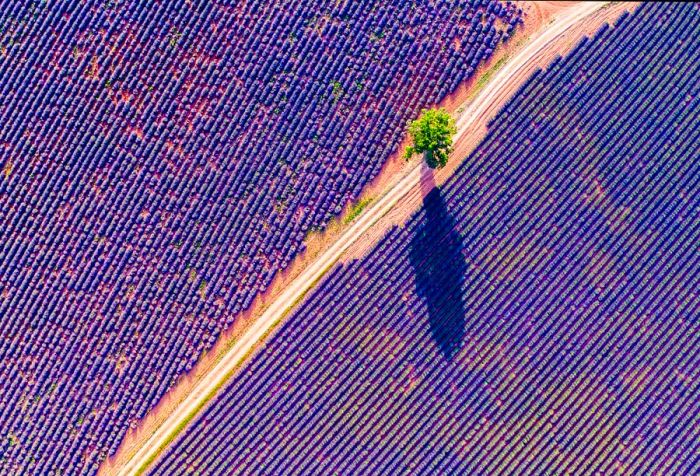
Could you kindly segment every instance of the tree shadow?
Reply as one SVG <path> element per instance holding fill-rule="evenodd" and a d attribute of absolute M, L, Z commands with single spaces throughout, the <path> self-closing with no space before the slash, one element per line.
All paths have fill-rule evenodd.
<path fill-rule="evenodd" d="M 425 166 L 421 178 L 421 192 L 423 199 L 423 215 L 422 220 L 411 243 L 410 258 L 415 271 L 416 290 L 427 306 L 429 326 L 435 342 L 445 357 L 450 361 L 458 351 L 465 333 L 465 312 L 462 291 L 462 284 L 465 278 L 467 267 L 461 251 L 462 246 L 461 237 L 455 228 L 456 222 L 448 211 L 440 190 L 435 185 L 432 171 Z"/>

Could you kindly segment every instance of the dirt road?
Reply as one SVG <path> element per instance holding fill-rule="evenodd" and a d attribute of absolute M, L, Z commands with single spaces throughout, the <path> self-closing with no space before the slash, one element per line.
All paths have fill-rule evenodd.
<path fill-rule="evenodd" d="M 133 475 L 143 473 L 148 467 L 196 414 L 200 411 L 256 347 L 334 264 L 340 259 L 344 252 L 367 235 L 373 235 L 371 228 L 410 192 L 418 189 L 421 177 L 421 168 L 418 162 L 404 177 L 382 195 L 326 250 L 291 283 L 228 351 L 212 370 L 196 383 L 192 390 L 149 437 L 139 449 L 119 467 L 112 467 L 100 472 L 104 474 Z M 535 36 L 497 72 L 462 113 L 457 121 L 458 131 L 456 140 L 467 133 L 472 123 L 489 111 L 510 81 L 515 77 L 554 40 L 604 6 L 607 1 L 577 4 L 565 10 Z M 459 162 L 463 157 L 458 149 L 451 162 Z"/>

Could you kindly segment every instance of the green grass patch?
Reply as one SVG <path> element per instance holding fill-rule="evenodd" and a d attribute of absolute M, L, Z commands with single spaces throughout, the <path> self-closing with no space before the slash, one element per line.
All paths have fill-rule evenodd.
<path fill-rule="evenodd" d="M 492 78 L 494 74 L 498 71 L 507 63 L 510 58 L 510 54 L 506 53 L 482 75 L 478 78 L 475 86 L 473 91 L 469 94 L 469 99 L 472 99 Z M 524 43 L 530 39 L 529 35 L 527 38 L 521 38 L 515 46 L 515 49 L 519 49 Z"/>
<path fill-rule="evenodd" d="M 476 94 L 480 90 L 488 83 L 496 72 L 502 68 L 504 64 L 508 61 L 509 55 L 505 54 L 491 67 L 482 75 L 478 79 L 473 93 L 471 94 Z"/>
<path fill-rule="evenodd" d="M 342 222 L 346 225 L 351 222 L 362 213 L 363 210 L 373 201 L 372 197 L 368 198 L 362 199 L 352 205 L 350 209 L 348 214 Z"/>

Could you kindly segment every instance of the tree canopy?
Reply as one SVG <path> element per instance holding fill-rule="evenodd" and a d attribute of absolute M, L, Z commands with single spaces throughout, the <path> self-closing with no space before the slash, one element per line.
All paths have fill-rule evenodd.
<path fill-rule="evenodd" d="M 413 144 L 406 149 L 406 158 L 410 158 L 415 153 L 423 153 L 428 166 L 432 168 L 441 168 L 446 165 L 449 155 L 452 150 L 452 139 L 456 132 L 456 127 L 454 119 L 443 109 L 433 109 L 429 110 L 423 110 L 421 114 L 416 120 L 409 122 L 408 127 L 408 131 L 412 138 Z"/>

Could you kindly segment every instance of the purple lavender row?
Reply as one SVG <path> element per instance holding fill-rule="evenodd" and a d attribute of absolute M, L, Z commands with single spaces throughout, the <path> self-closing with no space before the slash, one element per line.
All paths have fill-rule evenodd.
<path fill-rule="evenodd" d="M 533 75 L 492 122 L 487 137 L 443 187 L 426 195 L 424 208 L 402 228 L 393 228 L 367 257 L 333 271 L 163 456 L 151 474 L 217 474 L 230 470 L 258 474 L 539 474 L 562 473 L 696 474 L 700 469 L 700 446 L 695 435 L 700 404 L 697 379 L 700 368 L 700 251 L 700 89 L 696 82 L 685 80 L 700 75 L 700 11 L 693 5 L 645 4 L 579 44 L 571 53 Z"/>

